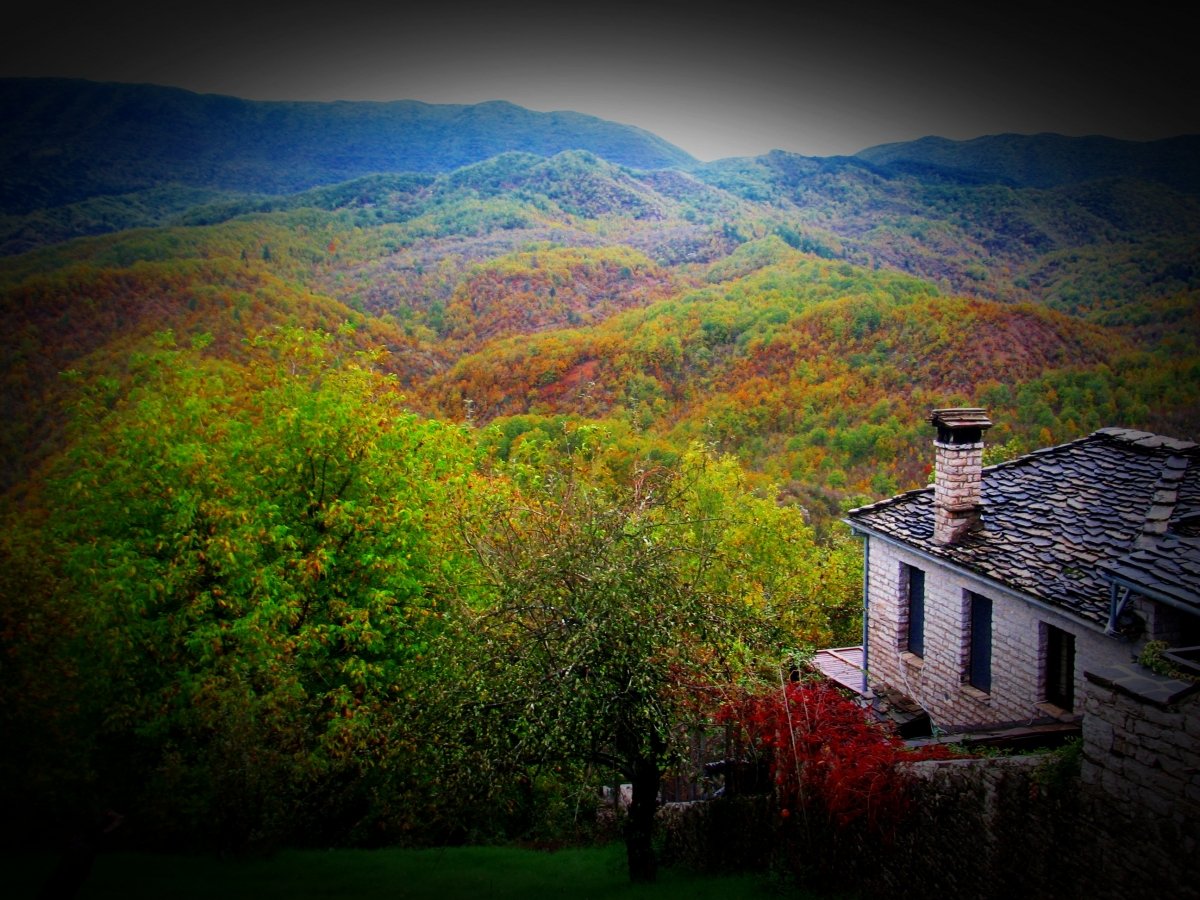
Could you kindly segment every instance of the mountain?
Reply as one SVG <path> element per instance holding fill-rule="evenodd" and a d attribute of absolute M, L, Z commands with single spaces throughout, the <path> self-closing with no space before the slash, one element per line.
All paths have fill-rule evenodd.
<path fill-rule="evenodd" d="M 433 105 L 415 101 L 377 102 L 268 102 L 194 93 L 175 88 L 62 79 L 1 79 L 0 96 L 0 213 L 16 215 L 168 187 L 280 195 L 380 172 L 445 172 L 513 150 L 548 157 L 564 150 L 583 149 L 616 163 L 647 170 L 695 163 L 686 152 L 643 130 L 572 112 L 536 112 L 502 101 L 468 105 Z"/>
<path fill-rule="evenodd" d="M 1188 135 L 1147 142 L 1126 141 L 1102 136 L 1070 137 L 1057 134 L 999 134 L 961 141 L 932 136 L 913 141 L 880 145 L 860 151 L 856 157 L 886 170 L 974 183 L 993 183 L 1019 187 L 1053 188 L 1113 178 L 1134 179 L 1161 183 L 1186 193 L 1200 193 L 1200 135 Z"/>
<path fill-rule="evenodd" d="M 495 452 L 503 454 L 527 432 L 561 435 L 563 419 L 587 417 L 604 424 L 637 452 L 669 456 L 696 439 L 736 454 L 755 478 L 770 478 L 819 522 L 829 522 L 844 503 L 921 485 L 927 460 L 924 416 L 931 407 L 961 403 L 993 410 L 995 443 L 1032 448 L 1115 422 L 1187 438 L 1200 437 L 1200 274 L 1194 265 L 1200 222 L 1196 198 L 1160 184 L 1113 179 L 1048 189 L 927 180 L 855 158 L 815 159 L 782 153 L 679 170 L 637 170 L 573 149 L 548 158 L 514 151 L 448 172 L 373 175 L 282 196 L 240 195 L 190 208 L 170 227 L 142 228 L 63 242 L 0 260 L 0 407 L 6 423 L 0 484 L 21 493 L 44 461 L 69 447 L 68 409 L 83 388 L 119 406 L 141 355 L 166 331 L 236 365 L 246 365 L 245 339 L 288 323 L 333 332 L 356 347 L 379 346 L 411 407 L 429 416 L 495 426 Z"/>
<path fill-rule="evenodd" d="M 0 82 L 0 109 L 16 126 L 0 135 L 4 195 L 24 203 L 0 221 L 0 340 L 0 488 L 35 492 L 39 466 L 70 446 L 69 411 L 83 391 L 117 407 L 141 357 L 166 331 L 233 365 L 248 365 L 246 339 L 286 324 L 334 332 L 350 347 L 379 347 L 411 407 L 429 416 L 496 425 L 501 454 L 530 429 L 556 435 L 564 418 L 591 417 L 643 452 L 669 456 L 696 439 L 737 454 L 749 472 L 783 485 L 785 494 L 828 522 L 844 503 L 920 485 L 924 476 L 924 415 L 933 405 L 983 405 L 995 411 L 994 440 L 1031 448 L 1114 423 L 1195 439 L 1200 436 L 1200 200 L 1194 138 L 1135 145 L 1107 139 L 1003 136 L 971 142 L 922 141 L 825 159 L 782 152 L 701 164 L 642 132 L 571 114 L 539 114 L 501 103 L 449 108 L 411 104 L 263 104 L 161 88 L 47 80 Z"/>

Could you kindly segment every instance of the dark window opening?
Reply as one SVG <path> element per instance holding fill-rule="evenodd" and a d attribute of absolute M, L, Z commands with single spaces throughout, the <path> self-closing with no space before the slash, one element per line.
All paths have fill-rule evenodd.
<path fill-rule="evenodd" d="M 1045 695 L 1046 701 L 1065 710 L 1074 710 L 1074 694 L 1075 642 L 1074 635 L 1052 626 L 1046 625 Z"/>
<path fill-rule="evenodd" d="M 1180 645 L 1185 646 L 1191 646 L 1200 645 L 1200 616 L 1181 613 L 1179 617 L 1180 619 L 1179 633 L 1177 639 Z"/>
<path fill-rule="evenodd" d="M 924 630 L 925 574 L 923 570 L 906 565 L 907 575 L 907 636 L 906 647 L 907 651 L 917 656 L 924 657 Z"/>
<path fill-rule="evenodd" d="M 992 603 L 991 599 L 971 592 L 969 596 L 969 649 L 967 673 L 969 684 L 982 691 L 990 691 L 991 687 Z"/>

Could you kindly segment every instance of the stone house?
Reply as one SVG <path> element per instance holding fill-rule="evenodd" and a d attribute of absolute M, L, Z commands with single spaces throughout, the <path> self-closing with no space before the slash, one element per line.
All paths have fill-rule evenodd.
<path fill-rule="evenodd" d="M 991 422 L 981 409 L 938 409 L 929 416 L 934 428 L 935 484 L 848 512 L 846 521 L 865 542 L 863 646 L 827 652 L 816 664 L 840 667 L 843 682 L 848 661 L 861 672 L 860 692 L 875 699 L 887 696 L 917 705 L 940 732 L 957 732 L 1081 720 L 1086 673 L 1127 666 L 1149 640 L 1164 640 L 1182 666 L 1200 650 L 1200 445 L 1121 428 L 1105 428 L 1086 437 L 986 468 L 982 464 L 983 438 Z"/>

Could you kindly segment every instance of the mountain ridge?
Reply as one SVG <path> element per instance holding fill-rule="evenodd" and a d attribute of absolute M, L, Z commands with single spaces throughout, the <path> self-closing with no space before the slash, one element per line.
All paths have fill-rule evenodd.
<path fill-rule="evenodd" d="M 910 180 L 923 194 L 993 186 L 1017 190 L 1068 191 L 1107 181 L 1142 181 L 1200 199 L 1200 136 L 1189 135 L 1149 142 L 1056 135 L 992 135 L 961 142 L 930 135 L 915 141 L 876 145 L 849 156 L 812 157 L 781 150 L 703 163 L 646 130 L 568 111 L 538 113 L 501 99 L 469 105 L 431 104 L 420 101 L 255 101 L 160 86 L 43 78 L 8 78 L 0 80 L 0 255 L 11 255 L 67 239 L 125 229 L 211 221 L 214 206 L 229 210 L 279 207 L 271 198 L 285 198 L 369 177 L 427 177 L 457 173 L 506 155 L 524 154 L 550 160 L 567 153 L 589 153 L 669 195 L 671 178 L 676 190 L 692 191 L 697 180 L 751 202 L 786 200 L 804 207 L 871 192 L 866 205 L 883 209 L 896 204 L 879 196 Z M 917 198 L 916 215 L 925 215 L 924 200 Z M 969 286 L 960 273 L 955 285 Z"/>
<path fill-rule="evenodd" d="M 255 193 L 287 193 L 379 172 L 445 172 L 513 150 L 547 156 L 568 149 L 588 149 L 618 164 L 644 169 L 696 163 L 689 154 L 645 130 L 570 111 L 541 113 L 501 100 L 471 105 L 429 104 L 418 101 L 254 101 L 216 94 L 199 94 L 179 88 L 66 79 L 9 79 L 0 79 L 0 119 L 5 137 L 0 141 L 0 210 L 13 214 L 172 183 Z"/>
<path fill-rule="evenodd" d="M 1149 141 L 1132 141 L 1100 135 L 1072 136 L 1046 132 L 1033 135 L 1003 133 L 959 141 L 932 135 L 912 141 L 881 144 L 859 151 L 855 156 L 888 171 L 934 174 L 1019 187 L 1056 188 L 1111 178 L 1136 178 L 1163 183 L 1188 193 L 1200 193 L 1200 135 L 1181 135 Z"/>

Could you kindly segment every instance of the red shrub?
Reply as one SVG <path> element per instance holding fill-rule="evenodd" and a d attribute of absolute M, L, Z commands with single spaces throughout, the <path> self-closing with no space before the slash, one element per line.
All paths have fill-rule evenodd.
<path fill-rule="evenodd" d="M 909 800 L 904 763 L 953 755 L 945 747 L 909 751 L 893 730 L 873 718 L 869 712 L 828 684 L 797 682 L 767 693 L 752 695 L 726 705 L 719 715 L 720 721 L 737 723 L 752 746 L 768 757 L 781 811 L 823 809 L 833 823 L 842 826 L 862 818 L 870 829 L 882 831 L 895 824 L 906 810 Z"/>

